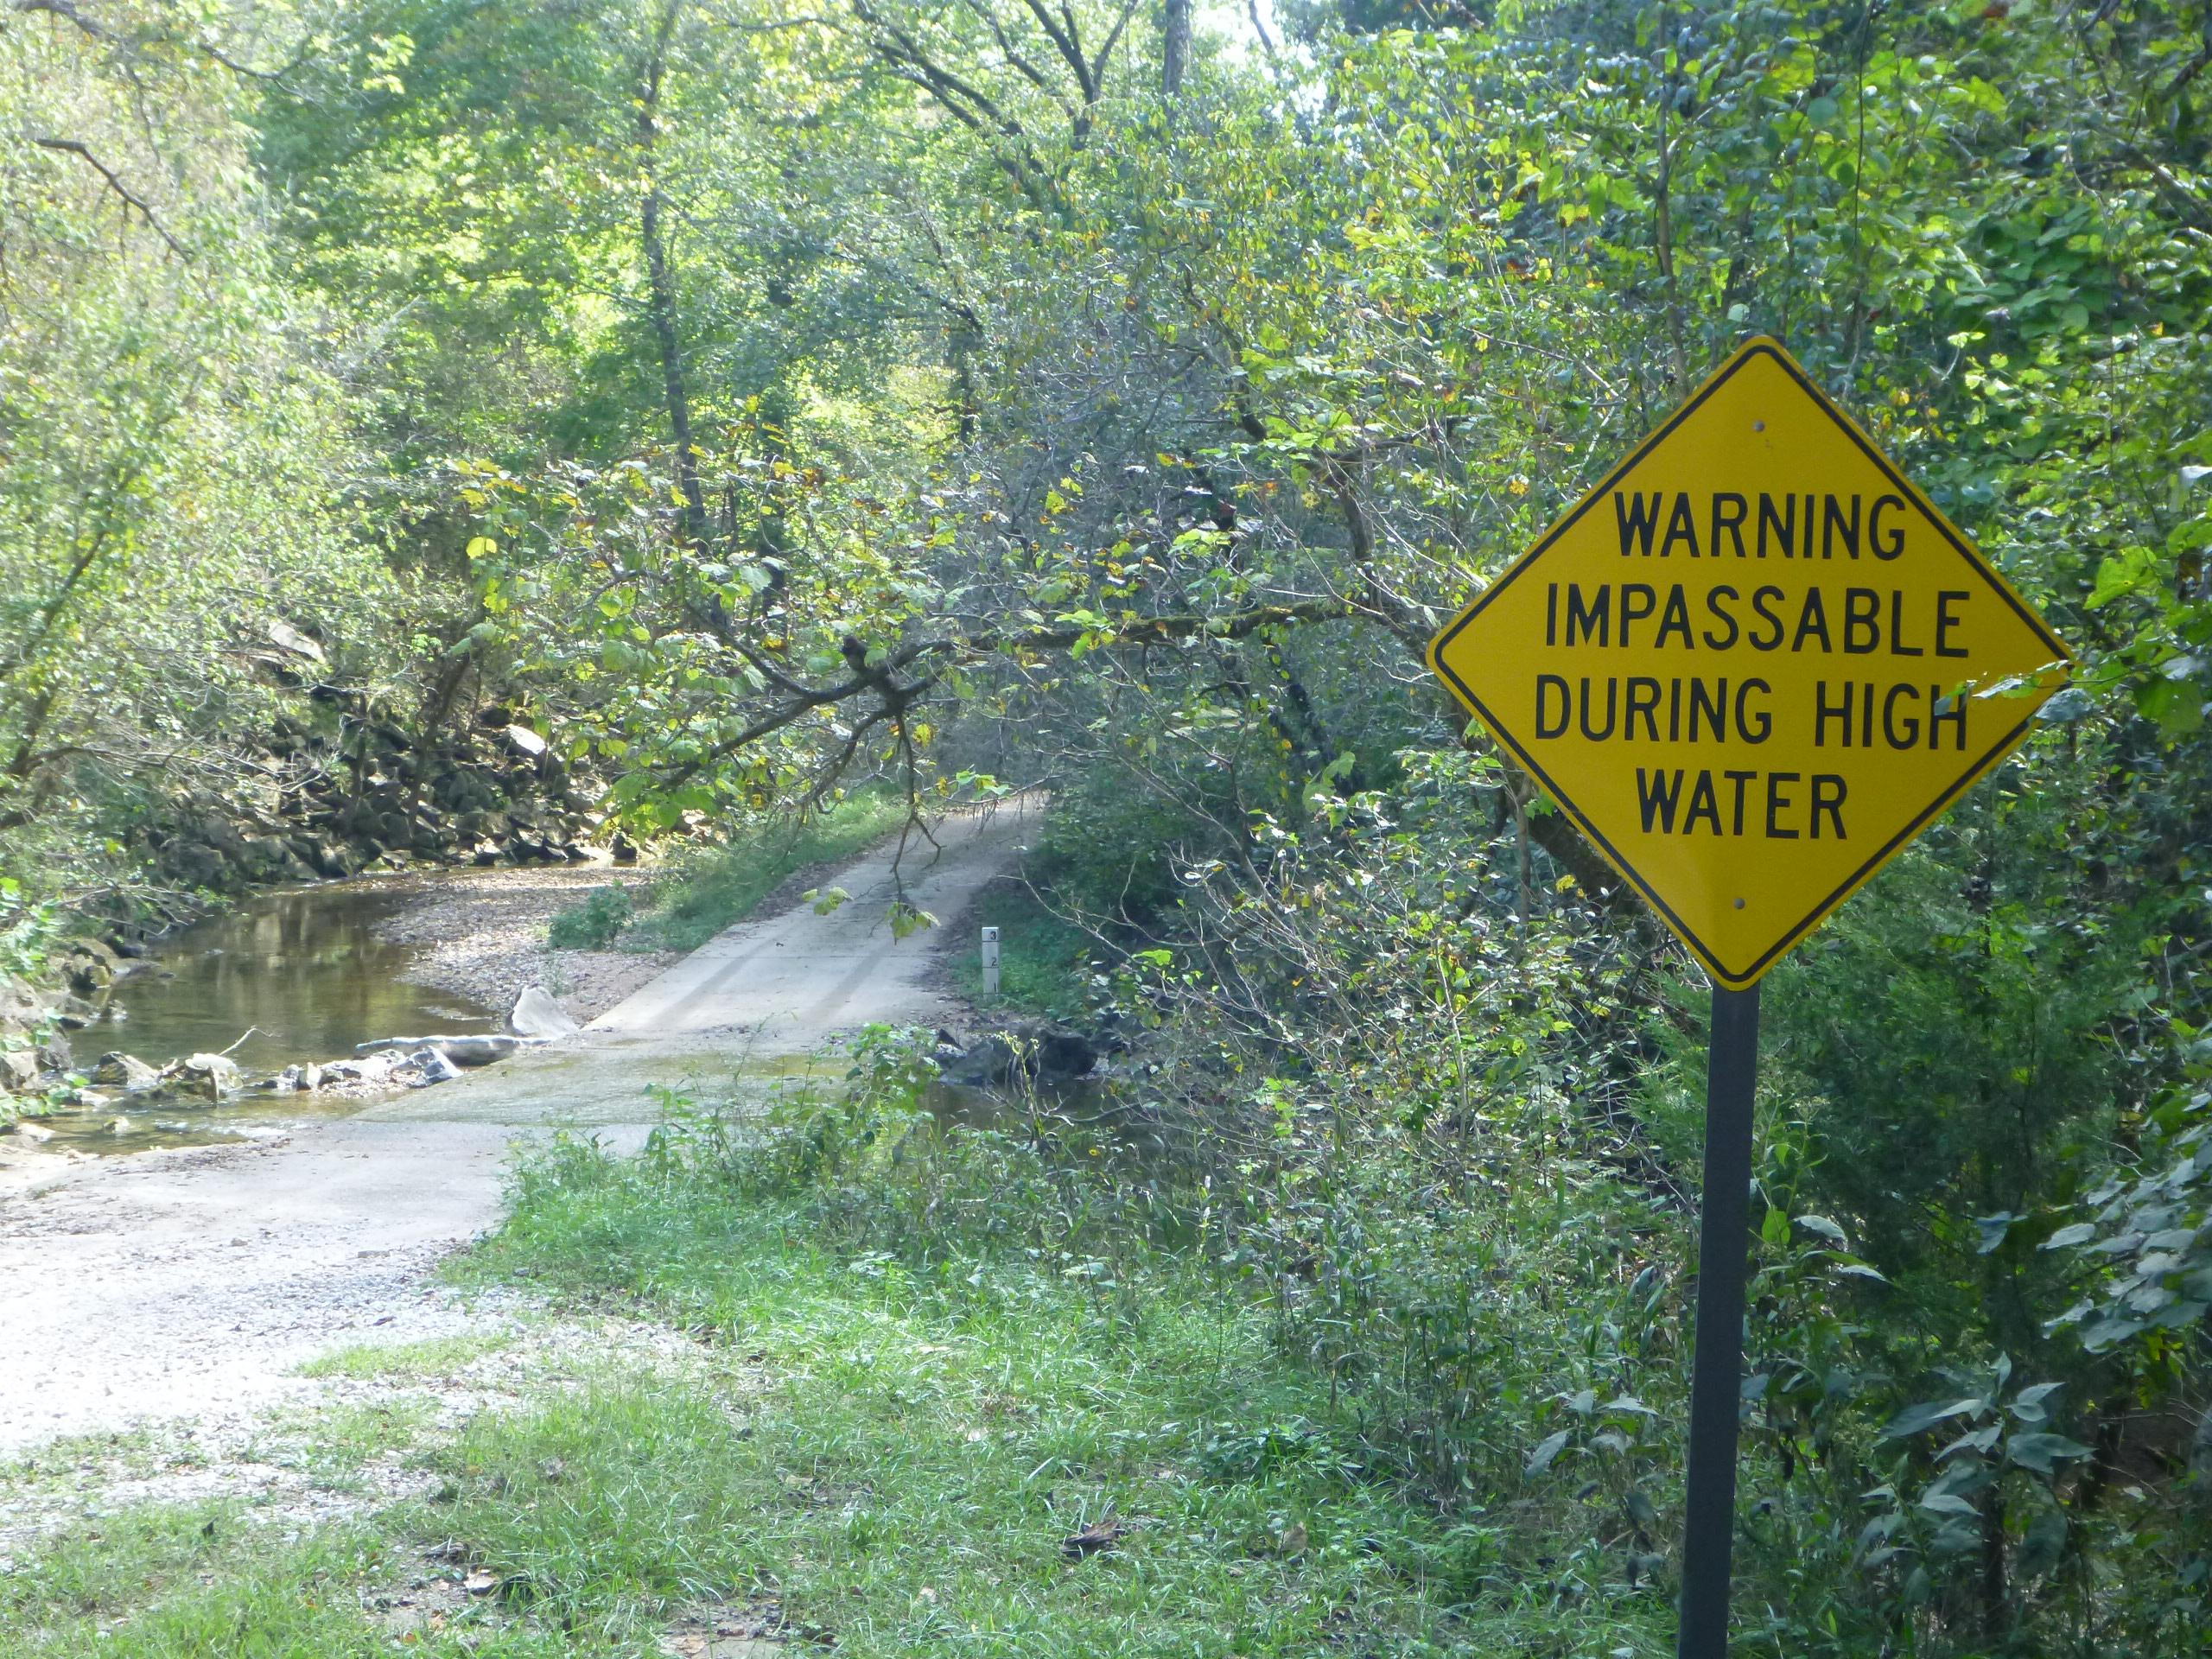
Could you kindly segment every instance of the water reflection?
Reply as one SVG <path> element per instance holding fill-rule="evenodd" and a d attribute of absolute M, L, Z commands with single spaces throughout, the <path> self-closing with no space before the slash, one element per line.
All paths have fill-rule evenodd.
<path fill-rule="evenodd" d="M 499 1015 L 472 1000 L 404 981 L 412 950 L 378 938 L 374 929 L 436 877 L 345 883 L 263 895 L 180 932 L 160 945 L 154 972 L 138 972 L 118 987 L 105 1017 L 70 1038 L 77 1068 L 87 1074 L 105 1052 L 124 1050 L 156 1066 L 192 1052 L 229 1050 L 250 1083 L 296 1062 L 349 1056 L 357 1043 L 379 1037 L 496 1029 Z M 113 1103 L 89 1111 L 70 1111 L 45 1120 L 60 1143 L 85 1152 L 111 1153 L 197 1142 L 355 1109 L 359 1103 L 305 1096 L 272 1096 L 251 1091 L 220 1107 L 146 1100 L 103 1088 Z"/>

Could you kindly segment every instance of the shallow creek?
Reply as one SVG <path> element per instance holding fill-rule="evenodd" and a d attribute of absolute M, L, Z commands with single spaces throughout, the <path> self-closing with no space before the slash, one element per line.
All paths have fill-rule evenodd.
<path fill-rule="evenodd" d="M 365 1103 L 341 1096 L 272 1095 L 251 1086 L 290 1063 L 349 1058 L 357 1043 L 383 1037 L 497 1030 L 499 1015 L 458 995 L 408 982 L 401 976 L 413 958 L 410 948 L 378 938 L 376 926 L 441 878 L 429 874 L 350 881 L 262 895 L 177 933 L 160 944 L 152 968 L 123 981 L 99 1022 L 70 1036 L 77 1068 L 88 1075 L 103 1054 L 120 1049 L 156 1066 L 195 1052 L 231 1051 L 250 1087 L 221 1106 L 135 1098 L 103 1087 L 111 1103 L 45 1118 L 59 1146 L 103 1154 L 267 1134 L 309 1119 L 346 1115 Z"/>

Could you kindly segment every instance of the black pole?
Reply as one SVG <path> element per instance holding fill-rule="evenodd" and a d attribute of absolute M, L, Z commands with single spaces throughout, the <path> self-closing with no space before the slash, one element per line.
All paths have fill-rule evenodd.
<path fill-rule="evenodd" d="M 1726 1659 L 1732 1562 L 1753 1129 L 1752 1110 L 1758 1034 L 1759 987 L 1735 992 L 1716 984 L 1713 991 L 1699 1276 L 1688 1463 L 1687 1503 L 1678 1659 Z"/>

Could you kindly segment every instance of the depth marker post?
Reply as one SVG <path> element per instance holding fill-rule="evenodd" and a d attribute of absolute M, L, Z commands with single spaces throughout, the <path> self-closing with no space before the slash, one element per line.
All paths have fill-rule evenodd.
<path fill-rule="evenodd" d="M 1724 1659 L 1726 1654 L 1749 1236 L 1748 1224 L 1760 992 L 1756 982 L 1742 991 L 1713 985 L 1708 1057 L 1708 1085 L 1691 1403 L 1678 1659 Z"/>

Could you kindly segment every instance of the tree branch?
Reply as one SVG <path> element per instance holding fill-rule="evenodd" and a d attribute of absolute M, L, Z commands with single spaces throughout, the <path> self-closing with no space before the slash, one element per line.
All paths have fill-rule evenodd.
<path fill-rule="evenodd" d="M 51 151 L 77 156 L 102 176 L 111 190 L 126 204 L 126 210 L 135 209 L 160 238 L 179 257 L 189 261 L 190 256 L 180 242 L 162 226 L 149 205 L 133 193 L 115 173 L 81 141 L 46 137 L 33 137 L 30 141 L 35 146 Z"/>

